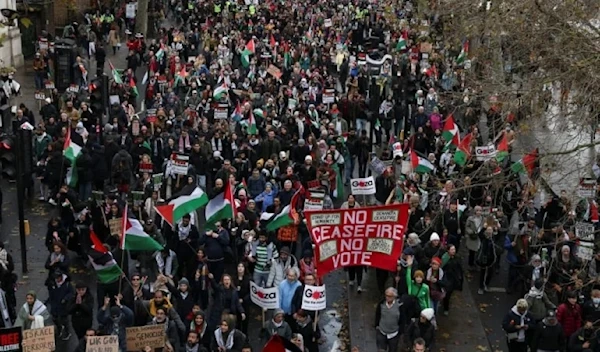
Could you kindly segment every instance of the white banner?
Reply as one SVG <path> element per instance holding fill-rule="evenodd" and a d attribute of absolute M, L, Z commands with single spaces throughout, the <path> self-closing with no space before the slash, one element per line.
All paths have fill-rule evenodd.
<path fill-rule="evenodd" d="M 485 161 L 489 160 L 494 157 L 495 157 L 496 153 L 496 151 L 495 146 L 491 145 L 487 146 L 479 146 L 475 148 L 476 158 L 476 160 L 481 161 Z"/>
<path fill-rule="evenodd" d="M 351 193 L 354 195 L 370 195 L 375 194 L 375 182 L 373 176 L 369 176 L 371 177 L 363 178 L 351 179 Z"/>
<path fill-rule="evenodd" d="M 305 211 L 310 210 L 323 210 L 323 203 L 324 203 L 323 199 L 309 198 L 310 199 L 306 199 L 304 205 L 304 209 Z"/>
<path fill-rule="evenodd" d="M 267 288 L 263 288 L 258 286 L 254 282 L 250 281 L 251 295 L 251 301 L 260 307 L 264 309 L 279 309 L 279 292 L 278 287 Z"/>
<path fill-rule="evenodd" d="M 315 311 L 324 310 L 326 307 L 326 292 L 325 285 L 321 286 L 317 286 L 305 285 L 305 286 L 302 298 L 302 302 L 301 309 L 309 311 Z"/>
<path fill-rule="evenodd" d="M 170 162 L 171 171 L 173 174 L 182 175 L 187 175 L 189 166 L 189 156 L 178 154 L 172 154 Z"/>

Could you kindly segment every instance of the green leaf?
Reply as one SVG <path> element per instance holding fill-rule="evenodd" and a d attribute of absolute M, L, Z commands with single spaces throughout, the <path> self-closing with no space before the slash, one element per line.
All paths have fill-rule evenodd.
<path fill-rule="evenodd" d="M 20 21 L 23 26 L 27 29 L 28 28 L 32 25 L 32 21 L 28 18 L 26 17 L 22 17 L 24 18 L 20 18 Z"/>

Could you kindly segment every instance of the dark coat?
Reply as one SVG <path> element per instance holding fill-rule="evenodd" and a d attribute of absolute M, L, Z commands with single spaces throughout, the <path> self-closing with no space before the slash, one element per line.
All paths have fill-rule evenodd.
<path fill-rule="evenodd" d="M 54 280 L 49 288 L 49 301 L 51 308 L 51 312 L 52 316 L 65 316 L 69 314 L 67 307 L 67 303 L 72 299 L 75 292 L 73 287 L 69 279 L 64 274 L 64 281 L 59 287 Z"/>
<path fill-rule="evenodd" d="M 76 304 L 77 296 L 75 293 L 70 300 L 68 306 L 68 312 L 71 316 L 73 326 L 77 326 L 83 329 L 82 327 L 91 328 L 93 321 L 93 311 L 94 299 L 92 294 L 89 291 L 83 296 L 81 304 Z"/>

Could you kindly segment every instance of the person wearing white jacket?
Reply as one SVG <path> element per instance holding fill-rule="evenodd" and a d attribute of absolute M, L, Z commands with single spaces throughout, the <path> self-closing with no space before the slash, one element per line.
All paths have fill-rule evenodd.
<path fill-rule="evenodd" d="M 269 276 L 267 282 L 267 287 L 277 287 L 281 281 L 285 280 L 286 274 L 287 269 L 292 268 L 299 274 L 298 263 L 297 259 L 292 255 L 291 256 L 289 247 L 283 246 L 279 252 L 279 256 L 277 259 L 273 259 L 273 262 L 271 266 Z"/>

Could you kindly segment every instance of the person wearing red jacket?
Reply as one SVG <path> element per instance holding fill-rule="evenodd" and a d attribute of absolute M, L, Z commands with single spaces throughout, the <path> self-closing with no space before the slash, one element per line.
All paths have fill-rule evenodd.
<path fill-rule="evenodd" d="M 567 293 L 567 302 L 562 304 L 558 307 L 556 316 L 559 322 L 562 326 L 567 339 L 581 327 L 582 317 L 582 311 L 581 307 L 577 302 L 577 295 L 575 291 L 571 291 Z"/>

